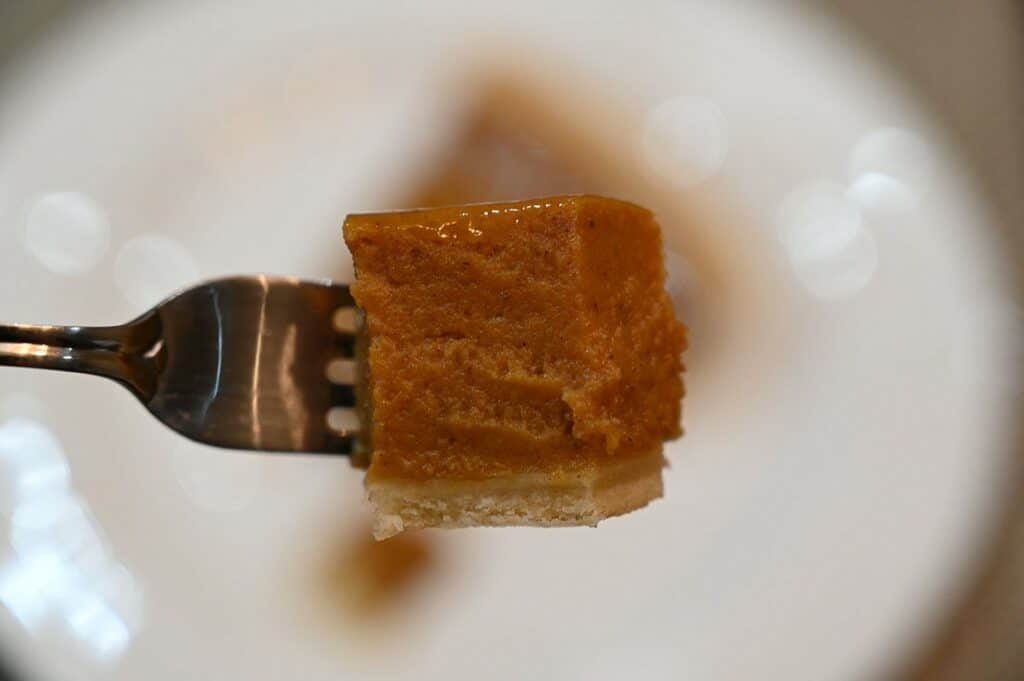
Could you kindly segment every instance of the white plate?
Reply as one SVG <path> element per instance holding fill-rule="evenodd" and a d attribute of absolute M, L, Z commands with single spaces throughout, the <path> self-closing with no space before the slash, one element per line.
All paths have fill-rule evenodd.
<path fill-rule="evenodd" d="M 86 377 L 0 370 L 0 510 L 9 539 L 0 550 L 0 620 L 5 650 L 35 678 L 194 679 L 643 679 L 823 681 L 874 677 L 898 665 L 943 617 L 964 587 L 998 505 L 1011 422 L 1005 406 L 1018 365 L 1009 341 L 1020 328 L 986 210 L 942 132 L 849 36 L 789 3 L 692 1 L 635 9 L 620 3 L 427 4 L 394 10 L 382 3 L 226 3 L 104 5 L 62 31 L 22 66 L 0 93 L 0 318 L 7 321 L 102 324 L 124 321 L 165 292 L 199 276 L 258 271 L 344 278 L 351 272 L 337 229 L 347 211 L 380 206 L 384 159 L 394 160 L 432 125 L 416 102 L 467 44 L 505 43 L 527 55 L 549 50 L 619 95 L 652 110 L 649 129 L 608 130 L 647 152 L 657 169 L 675 168 L 674 142 L 693 163 L 680 178 L 680 197 L 733 196 L 722 237 L 757 254 L 759 272 L 741 285 L 761 291 L 760 303 L 719 339 L 700 326 L 694 332 L 684 440 L 671 446 L 666 500 L 595 530 L 478 530 L 443 536 L 446 568 L 404 620 L 360 637 L 311 568 L 362 511 L 360 476 L 342 460 L 260 457 L 205 450 L 162 429 L 119 387 Z M 699 309 L 715 311 L 715 289 L 698 286 L 690 292 Z M 715 363 L 699 360 L 717 342 L 728 348 Z"/>

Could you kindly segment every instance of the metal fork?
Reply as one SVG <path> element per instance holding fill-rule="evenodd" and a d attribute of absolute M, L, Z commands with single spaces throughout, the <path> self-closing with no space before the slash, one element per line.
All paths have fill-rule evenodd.
<path fill-rule="evenodd" d="M 355 361 L 354 324 L 343 330 L 334 321 L 356 316 L 355 305 L 347 286 L 264 276 L 228 278 L 204 283 L 173 296 L 132 322 L 114 327 L 0 325 L 0 364 L 92 374 L 112 379 L 130 390 L 158 420 L 181 434 L 199 442 L 236 449 L 343 454 L 352 452 L 357 426 L 328 426 L 329 410 L 354 407 L 353 369 L 344 365 Z M 331 363 L 342 365 L 340 373 L 348 377 L 346 383 L 329 382 L 327 372 Z"/>

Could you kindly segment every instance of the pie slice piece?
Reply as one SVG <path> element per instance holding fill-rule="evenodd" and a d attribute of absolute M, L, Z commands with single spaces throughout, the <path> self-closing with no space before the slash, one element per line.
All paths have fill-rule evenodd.
<path fill-rule="evenodd" d="M 642 507 L 662 494 L 663 441 L 680 436 L 682 352 L 686 344 L 685 328 L 678 322 L 666 292 L 660 230 L 650 211 L 629 203 L 595 196 L 563 196 L 524 201 L 348 216 L 343 235 L 355 259 L 356 281 L 351 290 L 365 317 L 367 376 L 358 391 L 369 426 L 365 443 L 371 456 L 365 484 L 376 513 L 375 535 L 380 539 L 409 528 L 518 525 L 586 525 Z"/>

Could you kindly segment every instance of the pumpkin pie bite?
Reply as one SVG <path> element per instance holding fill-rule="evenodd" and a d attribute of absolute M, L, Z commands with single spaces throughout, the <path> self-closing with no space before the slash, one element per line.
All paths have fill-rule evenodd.
<path fill-rule="evenodd" d="M 663 442 L 680 435 L 682 353 L 687 337 L 666 293 L 660 230 L 651 212 L 633 204 L 594 196 L 561 196 L 534 200 L 348 216 L 343 232 L 356 266 L 352 294 L 364 314 L 365 374 L 358 391 L 367 424 L 365 445 L 370 455 L 365 485 L 376 512 L 375 536 L 383 538 L 411 528 L 522 525 L 556 526 L 586 525 L 642 507 L 662 494 Z"/>

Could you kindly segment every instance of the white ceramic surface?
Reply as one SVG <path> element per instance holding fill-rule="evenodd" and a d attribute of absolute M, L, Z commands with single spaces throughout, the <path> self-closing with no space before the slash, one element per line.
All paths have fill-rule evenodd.
<path fill-rule="evenodd" d="M 344 460 L 262 457 L 203 449 L 164 430 L 118 386 L 83 377 L 0 369 L 0 629 L 4 651 L 35 679 L 195 679 L 638 679 L 834 681 L 875 677 L 899 662 L 930 631 L 963 587 L 999 503 L 1011 421 L 1004 405 L 1021 364 L 1011 342 L 1022 327 L 1019 311 L 1010 300 L 987 212 L 943 134 L 861 47 L 824 20 L 787 3 L 688 1 L 646 6 L 618 3 L 389 4 L 379 3 L 109 3 L 51 37 L 0 89 L 0 320 L 100 324 L 126 320 L 166 290 L 194 277 L 256 271 L 345 278 L 352 272 L 337 230 L 346 211 L 379 207 L 387 193 L 378 184 L 434 125 L 419 100 L 471 44 L 504 43 L 528 53 L 547 50 L 650 109 L 648 130 L 608 130 L 635 139 L 658 175 L 677 176 L 680 195 L 731 195 L 740 237 L 762 259 L 771 295 L 748 328 L 734 328 L 724 360 L 690 366 L 684 439 L 670 446 L 666 499 L 595 530 L 473 530 L 442 536 L 447 566 L 403 621 L 366 631 L 337 607 L 313 567 L 363 511 L 360 476 Z M 711 309 L 715 291 L 676 281 Z M 695 329 L 693 345 L 718 342 Z"/>

